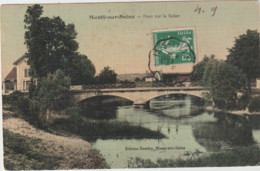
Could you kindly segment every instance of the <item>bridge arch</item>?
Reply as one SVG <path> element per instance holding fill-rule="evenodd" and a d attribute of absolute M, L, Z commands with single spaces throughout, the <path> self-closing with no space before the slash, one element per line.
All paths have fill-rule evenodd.
<path fill-rule="evenodd" d="M 181 95 L 192 96 L 197 97 L 201 99 L 205 99 L 203 98 L 203 94 L 200 94 L 192 92 L 168 92 L 160 94 L 147 97 L 147 100 L 143 103 L 147 103 L 151 100 L 156 98 L 159 97 L 170 95 Z"/>
<path fill-rule="evenodd" d="M 149 101 L 158 97 L 161 97 L 169 95 L 181 95 L 192 96 L 197 97 L 201 99 L 205 99 L 201 96 L 196 94 L 188 93 L 183 93 L 175 92 L 173 93 L 167 93 L 169 94 L 155 96 L 147 100 L 148 101 Z"/>
<path fill-rule="evenodd" d="M 133 104 L 134 102 L 134 100 L 124 96 L 120 95 L 114 95 L 110 94 L 110 95 L 105 94 L 101 94 L 95 95 L 96 94 L 93 94 L 85 96 L 84 95 L 79 98 L 75 101 L 77 105 L 78 104 L 79 104 L 87 100 L 91 100 L 92 98 L 101 97 L 118 97 L 132 102 Z"/>

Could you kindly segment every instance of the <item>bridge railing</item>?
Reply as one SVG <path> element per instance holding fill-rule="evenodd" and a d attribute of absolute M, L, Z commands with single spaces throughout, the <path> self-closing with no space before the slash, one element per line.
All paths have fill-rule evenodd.
<path fill-rule="evenodd" d="M 183 84 L 167 82 L 159 82 L 145 83 L 145 82 L 141 84 L 139 83 L 124 83 L 108 84 L 104 84 L 86 85 L 74 85 L 70 87 L 70 90 L 76 90 L 93 89 L 108 89 L 127 88 L 131 88 L 154 87 L 194 87 L 199 86 L 199 85 L 191 83 L 192 84 Z"/>
<path fill-rule="evenodd" d="M 134 88 L 136 86 L 135 83 L 118 83 L 116 84 L 104 84 L 88 85 L 84 85 L 83 84 L 82 89 L 104 89 L 119 88 Z"/>

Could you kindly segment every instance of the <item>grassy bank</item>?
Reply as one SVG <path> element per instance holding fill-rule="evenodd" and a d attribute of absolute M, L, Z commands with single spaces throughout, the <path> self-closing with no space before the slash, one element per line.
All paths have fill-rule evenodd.
<path fill-rule="evenodd" d="M 128 163 L 128 167 L 131 168 L 157 168 L 178 167 L 212 167 L 239 166 L 254 166 L 260 163 L 260 149 L 257 147 L 242 147 L 231 151 L 221 152 L 222 153 L 209 154 L 211 155 L 196 158 L 182 159 L 159 159 L 155 162 L 152 161 L 148 159 L 137 158 L 129 160 Z"/>
<path fill-rule="evenodd" d="M 57 118 L 51 123 L 47 123 L 35 118 L 35 116 L 31 117 L 31 114 L 27 115 L 23 114 L 18 116 L 38 128 L 53 134 L 64 136 L 78 135 L 85 140 L 93 142 L 99 139 L 157 139 L 166 138 L 166 136 L 159 131 L 155 131 L 145 128 L 140 125 L 133 125 L 128 122 L 124 122 L 105 120 L 99 120 L 87 118 L 84 117 L 79 114 L 72 114 L 65 118 Z"/>
<path fill-rule="evenodd" d="M 5 169 L 10 170 L 22 170 L 49 169 L 47 170 L 53 169 L 57 169 L 59 166 L 59 160 L 63 159 L 63 157 L 61 156 L 55 156 L 51 154 L 48 154 L 43 148 L 43 144 L 42 146 L 41 140 L 34 139 L 16 134 L 10 132 L 4 129 L 3 132 L 4 154 L 4 163 Z"/>
<path fill-rule="evenodd" d="M 80 136 L 84 139 L 90 141 L 94 141 L 100 138 L 101 139 L 140 139 L 149 138 L 158 139 L 165 138 L 165 135 L 164 135 L 158 131 L 153 131 L 143 127 L 139 125 L 132 125 L 127 122 L 123 122 L 104 120 L 95 120 L 84 117 L 78 114 L 73 114 L 67 119 L 57 119 L 52 123 L 48 126 L 50 131 L 57 134 L 75 134 Z"/>
<path fill-rule="evenodd" d="M 55 118 L 50 122 L 45 122 L 43 118 L 40 117 L 40 111 L 31 109 L 36 109 L 32 102 L 28 99 L 28 95 L 17 92 L 4 98 L 3 101 L 4 108 L 8 110 L 10 109 L 18 113 L 18 117 L 20 117 L 36 127 L 45 131 L 56 134 L 61 135 L 70 135 L 74 134 L 80 136 L 85 140 L 90 141 L 94 141 L 100 138 L 101 139 L 140 139 L 149 138 L 158 139 L 165 138 L 165 135 L 164 135 L 158 131 L 153 131 L 143 127 L 139 125 L 133 125 L 127 122 L 122 122 L 105 120 L 93 119 L 84 117 L 84 115 L 81 115 L 76 112 L 69 112 L 67 115 L 64 113 L 60 115 L 60 118 Z M 54 111 L 52 115 L 57 114 Z M 109 99 L 109 104 L 112 99 Z M 53 117 L 50 114 L 49 118 Z M 107 112 L 112 112 L 111 110 Z M 110 113 L 106 114 L 109 115 Z"/>

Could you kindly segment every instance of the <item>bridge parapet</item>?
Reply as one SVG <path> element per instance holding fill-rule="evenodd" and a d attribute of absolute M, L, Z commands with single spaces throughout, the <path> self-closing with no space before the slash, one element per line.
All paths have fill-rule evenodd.
<path fill-rule="evenodd" d="M 97 96 L 115 96 L 120 97 L 131 100 L 135 104 L 144 104 L 148 101 L 154 98 L 161 96 L 173 94 L 185 94 L 195 96 L 202 98 L 203 98 L 204 93 L 209 92 L 202 87 L 137 87 L 135 88 L 125 88 L 95 89 L 70 90 L 73 94 L 74 92 L 75 103 L 77 103 L 86 99 L 89 98 Z"/>
<path fill-rule="evenodd" d="M 165 88 L 172 87 L 200 87 L 198 86 L 186 86 L 183 84 L 170 83 L 164 82 L 131 82 L 127 83 L 123 83 L 109 84 L 104 84 L 86 85 L 74 85 L 70 86 L 70 89 L 73 90 L 77 90 L 94 89 L 108 89 L 129 88 L 139 88 L 156 87 L 167 87 Z"/>
<path fill-rule="evenodd" d="M 123 84 L 104 84 L 88 85 L 72 85 L 70 86 L 70 90 L 78 90 L 93 89 L 102 89 L 117 88 L 131 88 L 135 87 L 135 83 L 125 83 Z"/>

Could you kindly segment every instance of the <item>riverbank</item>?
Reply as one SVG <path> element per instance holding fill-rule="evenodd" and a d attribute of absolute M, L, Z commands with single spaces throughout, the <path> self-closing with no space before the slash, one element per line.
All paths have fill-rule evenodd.
<path fill-rule="evenodd" d="M 249 111 L 248 109 L 244 110 L 224 110 L 210 106 L 206 107 L 206 110 L 211 111 L 212 111 L 228 113 L 236 115 L 260 115 L 260 112 L 249 112 Z"/>
<path fill-rule="evenodd" d="M 132 158 L 132 159 L 128 161 L 128 167 L 131 168 L 157 168 L 190 167 L 215 167 L 248 166 L 259 166 L 260 164 L 260 150 L 257 146 L 253 146 L 251 147 L 242 147 L 231 150 L 228 150 L 224 152 L 216 153 L 208 154 L 210 155 L 198 156 L 194 155 L 189 158 L 185 159 L 159 159 L 155 162 L 149 159 L 144 159 L 139 157 L 135 158 Z"/>
<path fill-rule="evenodd" d="M 29 143 L 35 140 L 34 145 L 39 148 L 33 153 L 45 153 L 49 155 L 45 157 L 54 156 L 59 167 L 53 165 L 53 168 L 58 169 L 97 169 L 110 168 L 103 159 L 102 155 L 97 151 L 86 141 L 79 138 L 75 136 L 71 136 L 65 137 L 56 135 L 37 129 L 24 120 L 17 117 L 17 115 L 13 112 L 3 110 L 3 127 L 5 134 L 12 138 L 12 142 L 16 141 L 13 135 L 17 135 L 17 141 L 23 139 L 23 142 L 17 142 L 16 148 L 20 149 L 29 144 L 21 144 L 24 143 Z M 5 168 L 8 169 L 26 169 L 19 166 L 19 162 L 21 165 L 22 161 L 12 161 L 12 154 L 7 151 L 6 145 L 4 148 L 5 151 L 4 156 L 5 167 L 7 167 L 6 161 L 11 168 Z M 31 156 L 27 156 L 22 153 L 25 151 L 17 150 L 13 150 L 17 152 L 17 155 L 24 155 L 27 160 L 29 169 L 35 169 L 33 166 L 35 166 L 36 159 Z M 6 141 L 11 140 L 4 137 L 4 144 L 10 144 Z M 51 169 L 49 168 L 37 168 L 40 169 Z M 41 161 L 44 162 L 44 160 Z"/>
<path fill-rule="evenodd" d="M 130 124 L 129 122 L 123 121 L 117 122 L 119 121 L 113 121 L 104 119 L 98 120 L 100 119 L 92 119 L 80 114 L 76 111 L 69 111 L 68 113 L 69 117 L 66 119 L 61 118 L 56 120 L 52 123 L 48 124 L 48 130 L 52 133 L 63 135 L 78 135 L 83 139 L 89 142 L 94 142 L 98 139 L 117 139 L 115 140 L 122 139 L 157 139 L 168 138 L 158 130 L 154 131 L 146 128 L 139 124 Z"/>

